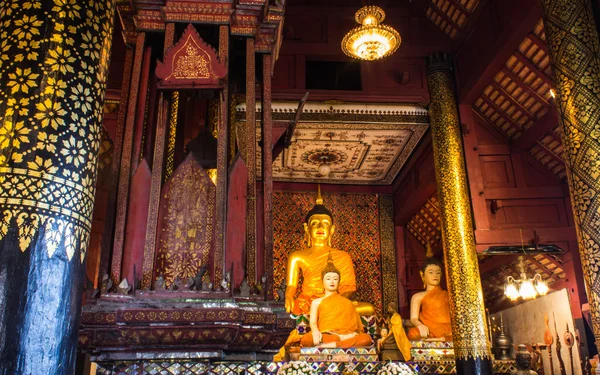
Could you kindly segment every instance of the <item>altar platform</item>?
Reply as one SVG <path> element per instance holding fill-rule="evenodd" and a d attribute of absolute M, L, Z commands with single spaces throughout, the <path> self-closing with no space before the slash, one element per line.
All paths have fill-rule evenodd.
<path fill-rule="evenodd" d="M 104 375 L 158 374 L 213 375 L 237 375 L 241 374 L 252 375 L 276 375 L 278 370 L 285 362 L 264 362 L 258 361 L 240 362 L 228 361 L 224 362 L 192 360 L 166 360 L 160 361 L 130 361 L 103 363 L 98 363 L 97 374 Z M 379 370 L 386 362 L 324 362 L 309 362 L 313 369 L 320 374 L 341 375 L 355 374 L 359 375 L 376 375 Z M 415 362 L 405 362 L 419 374 L 456 374 L 455 361 L 417 361 Z M 493 373 L 497 375 L 508 375 L 517 370 L 513 361 L 493 361 Z"/>

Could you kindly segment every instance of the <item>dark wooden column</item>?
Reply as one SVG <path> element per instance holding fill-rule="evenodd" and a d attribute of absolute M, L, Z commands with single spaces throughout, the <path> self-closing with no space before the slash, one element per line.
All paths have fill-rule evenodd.
<path fill-rule="evenodd" d="M 0 70 L 0 360 L 0 375 L 27 374 L 63 375 L 74 373 L 82 290 L 85 274 L 85 258 L 90 236 L 105 88 L 113 29 L 114 9 L 113 1 L 78 2 L 76 7 L 71 2 L 36 1 L 40 5 L 27 7 L 18 2 L 4 3 L 0 18 L 4 33 Z"/>
<path fill-rule="evenodd" d="M 109 273 L 109 265 L 112 252 L 112 244 L 113 242 L 117 203 L 118 184 L 121 162 L 120 164 L 123 146 L 127 111 L 129 95 L 129 90 L 132 74 L 132 68 L 134 57 L 134 50 L 131 48 L 127 48 L 125 57 L 124 70 L 122 80 L 120 101 L 117 118 L 116 132 L 113 147 L 113 156 L 110 170 L 106 216 L 101 243 L 100 256 L 100 262 L 98 276 L 97 285 L 101 285 L 101 280 L 104 275 Z"/>
<path fill-rule="evenodd" d="M 228 179 L 228 164 L 229 124 L 229 103 L 228 74 L 224 80 L 224 88 L 220 95 L 217 143 L 217 181 L 216 204 L 215 227 L 215 241 L 213 264 L 213 283 L 218 284 L 221 280 L 226 269 L 224 252 L 225 248 L 226 219 L 227 205 Z M 219 61 L 229 67 L 229 27 L 226 25 L 221 25 L 219 31 Z"/>
<path fill-rule="evenodd" d="M 246 274 L 247 280 L 250 285 L 254 285 L 256 281 L 256 259 L 257 255 L 256 220 L 256 196 L 257 192 L 256 181 L 256 123 L 255 119 L 256 107 L 255 82 L 255 42 L 253 38 L 247 38 L 246 43 L 246 146 L 247 185 L 246 242 Z"/>
<path fill-rule="evenodd" d="M 544 22 L 551 61 L 556 83 L 557 105 L 562 123 L 563 142 L 565 146 L 564 159 L 566 166 L 582 265 L 592 319 L 592 327 L 596 341 L 596 345 L 600 350 L 600 275 L 598 271 L 600 263 L 600 99 L 600 44 L 590 0 L 542 0 Z M 600 365 L 597 372 L 600 373 Z"/>
<path fill-rule="evenodd" d="M 458 374 L 491 374 L 491 356 L 480 277 L 475 245 L 472 216 L 460 128 L 452 75 L 452 60 L 448 54 L 434 54 L 427 58 L 428 87 L 431 99 L 430 108 L 430 122 L 433 142 L 434 160 L 441 215 L 444 253 L 455 355 Z"/>
<path fill-rule="evenodd" d="M 137 36 L 132 74 L 131 79 L 130 90 L 122 149 L 117 197 L 114 234 L 110 271 L 110 275 L 114 283 L 120 283 L 122 255 L 124 243 L 126 221 L 127 215 L 127 202 L 129 194 L 132 155 L 135 121 L 136 105 L 138 98 L 141 70 L 144 54 L 145 36 L 145 32 L 140 32 Z"/>
<path fill-rule="evenodd" d="M 178 106 L 174 102 L 178 103 L 178 96 L 173 92 L 169 94 L 162 92 L 159 94 L 158 107 L 158 113 L 155 140 L 149 203 L 148 215 L 144 248 L 144 254 L 142 272 L 142 280 L 141 287 L 144 289 L 150 289 L 152 285 L 156 244 L 160 198 L 165 167 L 165 145 L 167 137 L 169 102 L 171 103 L 171 111 Z M 163 53 L 164 57 L 168 49 L 173 45 L 175 37 L 174 33 L 176 24 L 168 23 L 165 29 L 165 35 Z"/>
<path fill-rule="evenodd" d="M 273 299 L 273 225 L 271 212 L 272 208 L 273 179 L 272 168 L 272 151 L 273 147 L 272 140 L 272 115 L 271 104 L 272 100 L 271 95 L 271 79 L 273 71 L 273 56 L 269 54 L 263 56 L 262 115 L 262 150 L 263 200 L 264 207 L 263 211 L 264 225 L 264 246 L 265 268 L 267 277 L 266 296 L 269 299 Z"/>

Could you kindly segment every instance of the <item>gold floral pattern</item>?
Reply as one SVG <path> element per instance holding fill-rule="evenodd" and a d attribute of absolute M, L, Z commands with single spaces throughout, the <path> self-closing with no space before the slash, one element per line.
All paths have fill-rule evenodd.
<path fill-rule="evenodd" d="M 214 247 L 213 232 L 216 188 L 206 173 L 195 160 L 190 153 L 177 169 L 166 184 L 161 201 L 160 219 L 162 228 L 159 235 L 157 250 L 156 275 L 162 275 L 169 287 L 177 277 L 183 280 L 196 276 L 202 266 L 209 267 L 209 258 Z M 205 280 L 210 280 L 208 272 Z"/>
<path fill-rule="evenodd" d="M 600 151 L 600 74 L 599 41 L 590 2 L 583 0 L 542 0 L 543 14 L 551 62 L 556 78 L 559 113 L 562 119 L 562 129 L 566 150 L 564 154 L 578 235 L 579 248 L 592 316 L 592 326 L 598 345 L 600 338 L 600 278 L 598 274 L 600 266 L 600 200 L 598 194 L 600 190 L 600 178 L 598 155 Z"/>
<path fill-rule="evenodd" d="M 6 0 L 0 6 L 0 120 L 0 206 L 4 207 L 0 215 L 0 240 L 4 239 L 12 226 L 17 227 L 19 248 L 24 252 L 36 241 L 43 241 L 49 257 L 62 250 L 70 261 L 79 249 L 78 259 L 83 262 L 89 239 L 94 198 L 96 173 L 106 76 L 110 53 L 114 9 L 112 1 L 78 1 L 74 0 L 30 1 Z"/>
<path fill-rule="evenodd" d="M 441 213 L 442 232 L 445 262 L 450 301 L 450 308 L 455 355 L 459 359 L 467 360 L 468 358 L 491 359 L 490 343 L 487 334 L 487 328 L 481 283 L 476 252 L 470 202 L 459 122 L 453 87 L 450 58 L 445 55 L 433 55 L 428 60 L 428 85 L 431 98 L 430 111 L 430 124 L 432 132 L 436 177 Z"/>

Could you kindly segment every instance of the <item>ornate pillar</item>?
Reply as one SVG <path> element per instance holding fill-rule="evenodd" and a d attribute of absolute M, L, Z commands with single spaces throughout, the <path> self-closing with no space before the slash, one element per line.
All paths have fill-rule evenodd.
<path fill-rule="evenodd" d="M 573 207 L 579 248 L 592 318 L 592 326 L 596 341 L 596 346 L 600 348 L 600 275 L 598 271 L 600 263 L 600 95 L 600 45 L 590 0 L 543 0 L 542 5 L 547 44 L 556 81 L 557 105 L 561 119 L 565 149 L 564 155 Z"/>
<path fill-rule="evenodd" d="M 228 68 L 228 73 L 224 80 L 224 87 L 220 96 L 218 113 L 217 160 L 217 183 L 216 202 L 215 225 L 215 241 L 213 264 L 213 282 L 217 285 L 223 278 L 223 274 L 227 272 L 227 268 L 225 264 L 225 235 L 226 231 L 227 197 L 229 176 L 228 169 L 228 154 L 227 149 L 229 141 L 229 66 L 229 43 L 230 33 L 229 26 L 222 24 L 219 28 L 219 61 Z"/>
<path fill-rule="evenodd" d="M 273 55 L 266 53 L 263 58 L 262 113 L 262 149 L 263 201 L 264 207 L 263 211 L 264 231 L 264 248 L 265 272 L 267 276 L 266 295 L 266 299 L 273 300 L 273 224 L 271 212 L 272 208 L 273 180 L 272 166 L 273 164 L 272 151 L 273 147 L 272 138 L 272 110 L 271 81 L 273 70 Z"/>
<path fill-rule="evenodd" d="M 447 281 L 449 292 L 451 319 L 458 374 L 491 374 L 491 358 L 490 343 L 488 338 L 484 304 L 475 245 L 471 209 L 461 135 L 453 83 L 451 56 L 444 54 L 433 54 L 426 59 L 430 100 L 430 122 L 432 134 L 436 177 L 441 212 L 444 255 Z"/>
<path fill-rule="evenodd" d="M 137 136 L 134 132 L 135 124 L 135 118 L 140 82 L 146 36 L 144 32 L 137 33 L 136 43 L 132 73 L 130 84 L 130 90 L 122 148 L 117 196 L 114 232 L 114 239 L 112 249 L 112 256 L 109 274 L 116 286 L 121 280 L 121 271 L 127 214 L 128 200 L 130 187 L 133 139 Z"/>
<path fill-rule="evenodd" d="M 0 100 L 0 374 L 70 374 L 74 372 L 78 327 L 85 270 L 84 261 L 90 235 L 104 97 L 111 43 L 114 6 L 111 0 L 93 0 L 73 2 L 37 1 L 22 2 L 13 0 L 3 2 L 0 11 Z"/>
<path fill-rule="evenodd" d="M 255 115 L 256 111 L 255 80 L 255 40 L 252 38 L 246 38 L 246 124 L 247 128 L 246 135 L 246 152 L 247 180 L 246 243 L 246 274 L 247 280 L 250 285 L 254 285 L 257 279 L 256 270 L 256 253 L 257 249 L 256 226 L 256 210 L 257 206 L 256 197 L 257 192 L 256 185 L 256 126 Z"/>

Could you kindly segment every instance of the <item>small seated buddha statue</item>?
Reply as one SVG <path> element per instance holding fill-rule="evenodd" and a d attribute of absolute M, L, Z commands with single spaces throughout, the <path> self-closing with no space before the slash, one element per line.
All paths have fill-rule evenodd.
<path fill-rule="evenodd" d="M 288 260 L 286 281 L 287 285 L 285 293 L 285 308 L 287 312 L 295 314 L 309 314 L 312 301 L 324 295 L 322 283 L 322 272 L 326 266 L 328 257 L 332 258 L 341 275 L 341 279 L 338 290 L 339 294 L 349 299 L 354 295 L 357 289 L 354 269 L 351 257 L 348 253 L 331 247 L 331 242 L 335 229 L 331 212 L 324 206 L 319 187 L 315 206 L 306 214 L 304 226 L 306 247 L 291 253 Z M 353 301 L 356 311 L 362 316 L 374 315 L 374 307 L 370 303 Z M 299 285 L 300 271 L 302 272 L 303 280 L 300 294 L 296 297 Z"/>
<path fill-rule="evenodd" d="M 347 348 L 361 346 L 368 346 L 372 344 L 372 340 L 369 334 L 363 332 L 363 325 L 354 305 L 350 300 L 338 293 L 338 288 L 340 284 L 340 272 L 335 266 L 330 256 L 328 262 L 322 273 L 322 286 L 325 292 L 323 297 L 317 298 L 311 302 L 310 315 L 310 322 L 311 332 L 302 336 L 301 343 L 302 347 L 311 347 L 316 346 L 326 348 Z"/>
<path fill-rule="evenodd" d="M 411 340 L 434 339 L 441 341 L 452 341 L 452 333 L 449 309 L 448 292 L 442 289 L 440 285 L 442 278 L 442 265 L 440 261 L 434 258 L 428 257 L 424 263 L 420 272 L 425 288 L 423 292 L 416 293 L 411 299 L 410 314 L 411 323 L 415 326 L 408 331 L 408 338 Z"/>

